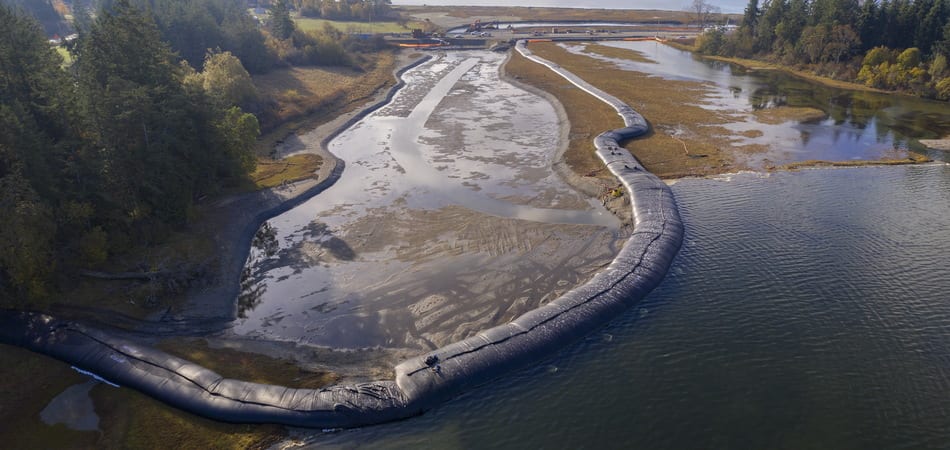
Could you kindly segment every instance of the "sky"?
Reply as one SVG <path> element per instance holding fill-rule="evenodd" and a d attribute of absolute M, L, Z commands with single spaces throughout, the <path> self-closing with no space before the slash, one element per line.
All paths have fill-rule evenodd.
<path fill-rule="evenodd" d="M 524 0 L 517 2 L 517 6 L 552 7 L 584 8 L 631 9 L 683 10 L 693 0 Z M 393 5 L 461 5 L 484 6 L 512 6 L 512 0 L 392 0 Z M 718 6 L 726 13 L 741 13 L 747 4 L 747 0 L 712 0 L 708 3 Z"/>

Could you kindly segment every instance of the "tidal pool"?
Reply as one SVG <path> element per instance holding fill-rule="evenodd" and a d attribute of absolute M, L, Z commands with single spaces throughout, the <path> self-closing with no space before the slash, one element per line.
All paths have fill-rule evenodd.
<path fill-rule="evenodd" d="M 511 319 L 550 300 L 587 279 L 611 260 L 624 236 L 618 219 L 602 207 L 600 202 L 576 192 L 556 175 L 551 167 L 559 146 L 560 122 L 551 104 L 500 79 L 498 70 L 506 55 L 483 51 L 443 53 L 404 75 L 407 85 L 388 106 L 372 114 L 331 142 L 330 151 L 347 162 L 343 176 L 330 188 L 296 209 L 270 220 L 261 241 L 269 244 L 251 252 L 240 308 L 241 315 L 232 328 L 237 334 L 340 348 L 386 347 L 423 350 L 445 345 Z"/>
<path fill-rule="evenodd" d="M 645 301 L 601 330 L 546 361 L 480 388 L 413 420 L 333 433 L 300 432 L 295 438 L 315 448 L 641 448 L 645 449 L 734 448 L 942 448 L 950 441 L 950 293 L 950 165 L 810 170 L 769 175 L 749 174 L 679 181 L 673 186 L 686 227 L 686 241 L 667 278 Z"/>
<path fill-rule="evenodd" d="M 731 123 L 721 125 L 734 134 L 730 138 L 734 145 L 763 145 L 768 151 L 737 155 L 748 167 L 763 168 L 767 165 L 812 160 L 840 161 L 906 157 L 909 152 L 922 153 L 935 160 L 950 161 L 950 153 L 927 149 L 919 143 L 919 139 L 934 139 L 950 136 L 950 106 L 946 103 L 899 95 L 891 95 L 831 88 L 777 71 L 750 71 L 731 64 L 699 58 L 691 53 L 650 41 L 604 41 L 600 45 L 637 51 L 654 62 L 645 62 L 606 56 L 586 51 L 586 44 L 560 44 L 569 51 L 612 63 L 619 70 L 635 71 L 666 79 L 704 83 L 704 94 L 696 98 L 695 104 L 712 111 L 726 113 L 732 118 Z M 824 112 L 825 118 L 806 121 L 790 120 L 768 123 L 757 118 L 756 112 L 783 107 L 809 107 Z"/>

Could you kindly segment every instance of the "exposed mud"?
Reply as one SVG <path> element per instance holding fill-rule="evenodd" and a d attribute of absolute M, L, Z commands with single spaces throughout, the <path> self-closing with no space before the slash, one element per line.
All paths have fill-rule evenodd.
<path fill-rule="evenodd" d="M 239 318 L 232 332 L 250 338 L 347 349 L 376 348 L 389 353 L 418 352 L 457 341 L 531 310 L 590 278 L 598 270 L 610 262 L 626 233 L 619 220 L 596 199 L 572 189 L 553 169 L 566 123 L 548 101 L 502 80 L 498 71 L 506 56 L 487 52 L 461 52 L 437 55 L 433 61 L 405 74 L 408 85 L 392 102 L 332 141 L 329 149 L 347 163 L 346 171 L 335 185 L 306 204 L 272 220 L 271 246 L 253 251 Z"/>

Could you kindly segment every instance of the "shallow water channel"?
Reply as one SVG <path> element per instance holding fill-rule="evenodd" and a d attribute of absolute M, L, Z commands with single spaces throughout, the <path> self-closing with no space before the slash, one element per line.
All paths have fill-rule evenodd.
<path fill-rule="evenodd" d="M 422 350 L 445 345 L 518 316 L 589 278 L 611 260 L 623 238 L 619 221 L 597 201 L 575 192 L 551 168 L 558 148 L 561 124 L 551 104 L 500 79 L 498 70 L 506 55 L 483 51 L 436 54 L 433 60 L 403 75 L 408 84 L 389 105 L 366 118 L 331 142 L 328 149 L 347 163 L 342 177 L 330 188 L 296 209 L 270 220 L 270 249 L 253 249 L 248 268 L 249 278 L 240 302 L 241 316 L 232 330 L 238 334 L 341 348 L 385 347 Z"/>

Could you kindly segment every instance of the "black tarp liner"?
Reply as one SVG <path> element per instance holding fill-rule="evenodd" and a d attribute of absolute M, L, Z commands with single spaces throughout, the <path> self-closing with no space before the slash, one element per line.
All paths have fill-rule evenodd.
<path fill-rule="evenodd" d="M 202 367 L 155 349 L 110 336 L 103 332 L 41 314 L 11 311 L 0 311 L 0 342 L 17 345 L 55 357 L 119 385 L 131 387 L 179 408 L 214 419 L 231 422 L 271 423 L 320 428 L 350 427 L 379 423 L 416 415 L 472 387 L 486 383 L 514 369 L 536 361 L 599 328 L 631 306 L 639 302 L 662 281 L 682 242 L 683 228 L 673 196 L 667 185 L 643 168 L 618 142 L 642 135 L 650 128 L 643 117 L 618 99 L 594 87 L 555 64 L 533 55 L 521 40 L 515 48 L 527 58 L 544 65 L 587 92 L 615 108 L 627 126 L 605 132 L 594 139 L 597 154 L 624 185 L 631 199 L 635 231 L 609 266 L 587 282 L 556 299 L 509 322 L 481 332 L 476 335 L 400 363 L 395 368 L 395 380 L 335 386 L 322 389 L 297 389 L 228 379 Z"/>

